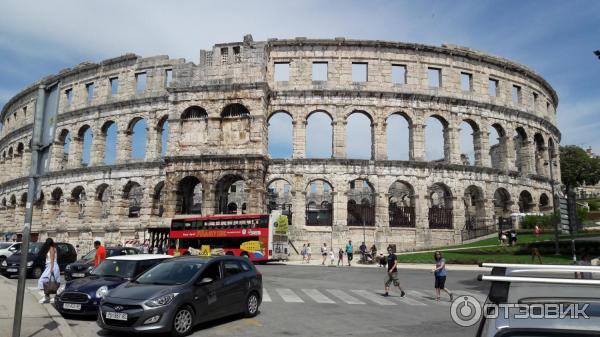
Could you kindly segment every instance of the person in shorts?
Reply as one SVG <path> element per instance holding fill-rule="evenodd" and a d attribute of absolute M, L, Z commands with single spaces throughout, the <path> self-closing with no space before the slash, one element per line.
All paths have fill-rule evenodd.
<path fill-rule="evenodd" d="M 306 263 L 309 264 L 312 256 L 312 249 L 309 242 L 308 244 L 307 242 L 306 251 L 305 249 L 306 259 Z"/>
<path fill-rule="evenodd" d="M 323 243 L 323 246 L 321 247 L 322 261 L 322 265 L 325 265 L 327 257 L 328 257 L 328 249 L 326 243 Z"/>
<path fill-rule="evenodd" d="M 389 254 L 387 258 L 387 273 L 385 285 L 385 291 L 384 296 L 389 296 L 389 289 L 392 282 L 401 292 L 401 297 L 404 297 L 406 294 L 400 285 L 398 278 L 397 271 L 397 256 L 393 253 L 393 249 L 390 247 L 387 248 Z"/>
<path fill-rule="evenodd" d="M 445 283 L 447 275 L 447 271 L 445 263 L 445 259 L 442 257 L 442 253 L 437 250 L 434 254 L 434 258 L 436 263 L 435 268 L 431 269 L 435 277 L 435 283 L 436 301 L 439 301 L 441 292 L 442 291 L 446 292 L 449 296 L 451 303 L 453 300 L 453 294 L 445 287 Z"/>
<path fill-rule="evenodd" d="M 344 252 L 342 248 L 340 246 L 338 253 L 338 259 L 337 266 L 339 266 L 341 264 L 343 268 L 343 262 Z"/>
<path fill-rule="evenodd" d="M 353 247 L 351 239 L 350 241 L 349 239 L 348 243 L 345 248 L 348 262 L 348 266 L 351 266 L 351 262 L 353 258 Z"/>

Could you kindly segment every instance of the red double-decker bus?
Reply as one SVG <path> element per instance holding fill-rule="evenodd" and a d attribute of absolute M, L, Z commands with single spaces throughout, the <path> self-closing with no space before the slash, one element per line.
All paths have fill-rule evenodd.
<path fill-rule="evenodd" d="M 262 262 L 287 259 L 287 233 L 276 232 L 277 221 L 281 213 L 275 212 L 271 214 L 214 215 L 210 216 L 179 215 L 171 221 L 170 242 L 168 254 L 177 256 L 186 254 L 207 256 L 216 255 L 225 255 L 244 256 L 253 261 Z"/>

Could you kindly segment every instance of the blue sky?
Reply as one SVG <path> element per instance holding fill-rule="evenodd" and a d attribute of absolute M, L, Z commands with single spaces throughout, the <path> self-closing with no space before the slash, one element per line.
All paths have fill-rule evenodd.
<path fill-rule="evenodd" d="M 101 1 L 3 2 L 0 6 L 0 106 L 21 89 L 42 77 L 87 60 L 96 62 L 130 52 L 145 56 L 165 54 L 197 63 L 200 49 L 209 49 L 214 43 L 240 41 L 244 34 L 251 33 L 257 41 L 272 37 L 285 38 L 300 36 L 315 38 L 330 38 L 341 36 L 348 38 L 403 41 L 439 45 L 443 43 L 458 44 L 510 59 L 528 66 L 546 78 L 557 91 L 560 99 L 558 110 L 558 125 L 563 135 L 562 144 L 574 144 L 585 147 L 591 146 L 600 154 L 600 138 L 597 131 L 600 127 L 600 60 L 592 54 L 594 50 L 600 49 L 600 1 L 524 1 L 520 0 L 492 1 L 230 1 L 223 2 L 185 1 L 128 1 L 105 0 Z M 356 146 L 348 152 L 360 156 L 370 144 L 358 141 Z M 272 145 L 281 154 L 291 149 L 283 143 Z M 353 138 L 362 139 L 361 129 L 347 131 Z M 441 153 L 438 145 L 432 148 L 433 158 Z M 468 141 L 461 136 L 461 145 L 469 147 Z M 289 131 L 282 126 L 281 138 Z"/>

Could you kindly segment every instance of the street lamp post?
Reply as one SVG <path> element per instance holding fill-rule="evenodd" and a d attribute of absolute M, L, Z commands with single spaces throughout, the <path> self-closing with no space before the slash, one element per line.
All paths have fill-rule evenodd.
<path fill-rule="evenodd" d="M 555 193 L 555 184 L 553 174 L 553 167 L 555 164 L 553 160 L 553 155 L 551 154 L 548 161 L 544 163 L 544 165 L 548 165 L 550 169 L 550 180 L 551 188 L 553 199 L 553 207 L 554 217 L 557 213 L 557 199 Z M 560 255 L 559 248 L 559 225 L 557 221 L 556 220 L 554 225 L 555 235 L 555 255 Z"/>

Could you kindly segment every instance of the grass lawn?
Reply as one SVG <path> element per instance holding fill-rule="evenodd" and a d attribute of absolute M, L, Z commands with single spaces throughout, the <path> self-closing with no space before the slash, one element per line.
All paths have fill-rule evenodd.
<path fill-rule="evenodd" d="M 533 234 L 518 234 L 518 244 L 513 247 L 499 246 L 497 237 L 490 238 L 481 240 L 467 244 L 438 249 L 443 252 L 443 254 L 448 264 L 477 264 L 481 262 L 514 263 L 532 263 L 531 254 L 527 246 L 532 243 L 539 242 L 550 242 L 554 240 L 554 233 L 544 233 L 537 237 Z M 410 263 L 433 263 L 433 257 L 431 252 L 416 252 L 414 253 L 398 255 L 399 262 Z M 563 253 L 564 255 L 542 254 L 542 262 L 545 264 L 568 264 L 572 263 L 572 255 Z M 581 237 L 600 236 L 599 232 L 581 233 L 575 237 Z M 570 239 L 570 235 L 559 235 L 560 240 L 566 240 Z M 493 247 L 481 247 L 490 245 Z M 460 248 L 460 250 L 452 250 L 452 249 Z"/>

